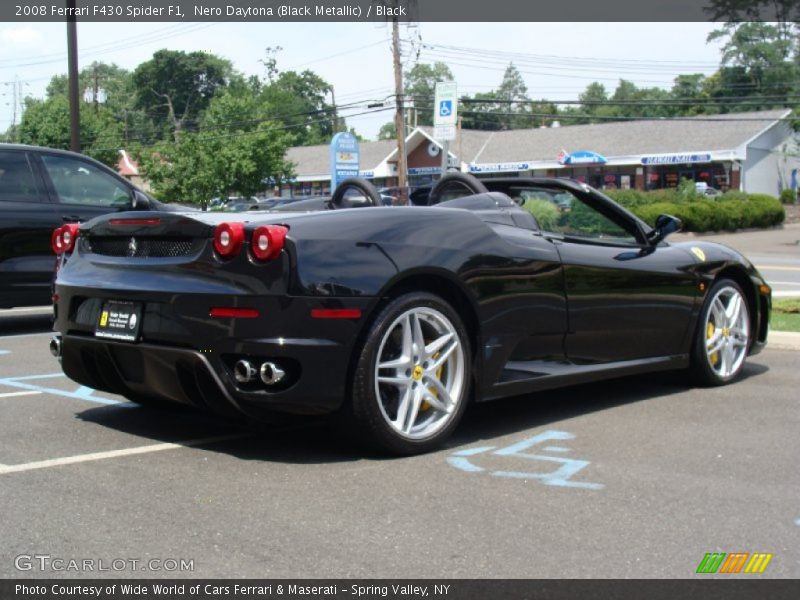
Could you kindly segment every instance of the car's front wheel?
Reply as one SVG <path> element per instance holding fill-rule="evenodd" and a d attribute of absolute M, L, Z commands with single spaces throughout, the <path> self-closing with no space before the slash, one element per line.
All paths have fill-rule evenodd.
<path fill-rule="evenodd" d="M 731 279 L 723 278 L 714 283 L 711 287 L 704 303 L 694 342 L 692 361 L 692 368 L 697 379 L 702 383 L 709 385 L 721 385 L 729 382 L 736 378 L 743 368 L 750 345 L 751 332 L 748 304 L 741 287 Z"/>
<path fill-rule="evenodd" d="M 433 449 L 452 433 L 463 413 L 467 402 L 471 379 L 471 348 L 466 330 L 458 315 L 451 306 L 436 296 L 424 293 L 409 293 L 392 300 L 380 313 L 373 323 L 362 348 L 354 375 L 352 415 L 360 431 L 368 441 L 384 450 L 397 454 L 415 454 Z"/>

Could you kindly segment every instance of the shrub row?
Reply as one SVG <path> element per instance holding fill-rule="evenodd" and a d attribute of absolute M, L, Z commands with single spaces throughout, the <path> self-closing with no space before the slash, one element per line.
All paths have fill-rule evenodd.
<path fill-rule="evenodd" d="M 739 192 L 730 192 L 714 198 L 683 194 L 673 190 L 661 190 L 649 192 L 642 192 L 635 190 L 612 190 L 605 193 L 652 226 L 659 214 L 670 214 L 681 219 L 683 223 L 683 231 L 703 232 L 708 231 L 733 230 L 744 228 L 759 228 L 777 226 L 785 220 L 785 212 L 781 203 L 777 198 L 764 194 L 746 194 Z"/>

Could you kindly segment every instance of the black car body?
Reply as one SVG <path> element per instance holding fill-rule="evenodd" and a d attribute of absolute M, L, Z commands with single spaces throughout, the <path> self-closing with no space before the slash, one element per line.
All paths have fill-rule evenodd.
<path fill-rule="evenodd" d="M 677 224 L 666 216 L 655 231 L 596 190 L 569 180 L 520 179 L 492 181 L 492 193 L 481 186 L 434 206 L 385 207 L 248 214 L 236 225 L 227 214 L 132 214 L 98 218 L 81 226 L 79 241 L 58 272 L 54 354 L 60 354 L 65 373 L 76 382 L 141 401 L 170 401 L 259 418 L 276 411 L 306 414 L 346 412 L 371 441 L 400 454 L 425 450 L 440 442 L 455 426 L 469 397 L 484 400 L 635 373 L 691 367 L 707 383 L 724 383 L 736 377 L 747 354 L 759 351 L 766 341 L 771 292 L 752 264 L 731 248 L 706 242 L 670 244 L 663 239 Z M 519 206 L 524 195 L 570 194 L 574 204 L 560 213 L 561 231 L 546 231 L 528 209 Z M 99 323 L 110 314 L 121 315 L 122 341 L 100 331 Z M 435 185 L 431 201 L 443 198 Z"/>
<path fill-rule="evenodd" d="M 93 159 L 71 152 L 24 145 L 0 144 L 0 308 L 50 304 L 54 262 L 51 250 L 51 234 L 55 228 L 67 223 L 88 221 L 99 215 L 133 209 L 162 209 L 163 205 L 146 195 L 111 169 Z"/>

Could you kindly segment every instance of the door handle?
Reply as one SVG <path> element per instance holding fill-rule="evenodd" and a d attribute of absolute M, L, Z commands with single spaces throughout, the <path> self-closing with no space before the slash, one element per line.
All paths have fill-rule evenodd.
<path fill-rule="evenodd" d="M 63 216 L 63 221 L 66 222 L 83 222 L 83 220 L 80 216 L 74 215 L 71 215 L 67 216 Z"/>

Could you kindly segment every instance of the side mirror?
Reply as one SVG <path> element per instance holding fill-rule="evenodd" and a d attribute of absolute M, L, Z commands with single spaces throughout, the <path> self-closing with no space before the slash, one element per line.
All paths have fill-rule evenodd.
<path fill-rule="evenodd" d="M 148 197 L 142 192 L 137 189 L 133 191 L 132 200 L 132 210 L 146 210 L 150 209 L 150 202 Z"/>
<path fill-rule="evenodd" d="M 657 217 L 654 229 L 650 231 L 647 235 L 649 241 L 652 245 L 656 245 L 669 235 L 680 230 L 682 227 L 682 223 L 680 219 L 671 215 L 663 214 Z"/>

